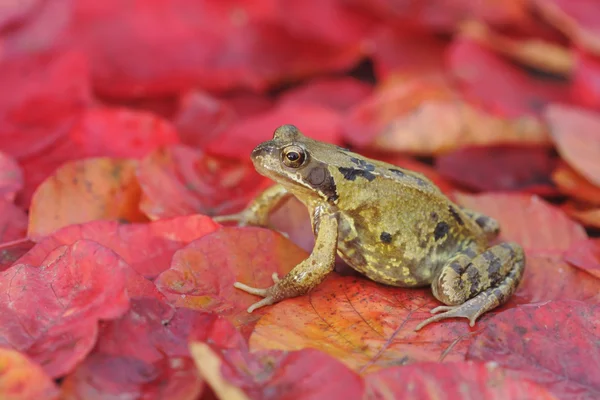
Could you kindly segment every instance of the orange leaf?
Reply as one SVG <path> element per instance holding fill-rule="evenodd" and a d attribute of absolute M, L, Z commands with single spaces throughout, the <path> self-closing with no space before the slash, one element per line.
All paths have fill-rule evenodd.
<path fill-rule="evenodd" d="M 585 203 L 581 203 L 573 201 L 571 201 L 564 204 L 562 208 L 569 216 L 587 226 L 595 228 L 600 228 L 600 207 L 591 206 Z"/>
<path fill-rule="evenodd" d="M 474 107 L 460 100 L 443 80 L 433 77 L 425 78 L 421 77 L 409 80 L 391 79 L 383 83 L 381 88 L 374 95 L 355 107 L 344 122 L 344 135 L 347 140 L 358 146 L 384 151 L 405 152 L 424 155 L 435 155 L 445 153 L 467 145 L 512 144 L 548 144 L 548 138 L 545 129 L 536 118 L 526 116 L 510 119 L 499 118 Z"/>
<path fill-rule="evenodd" d="M 49 400 L 58 398 L 58 389 L 53 381 L 43 370 L 40 366 L 30 360 L 20 352 L 6 348 L 0 348 L 0 398 L 5 399 L 40 399 Z"/>
<path fill-rule="evenodd" d="M 94 158 L 70 162 L 57 169 L 55 173 L 40 185 L 33 197 L 30 211 L 28 235 L 35 239 L 49 234 L 58 229 L 67 225 L 101 219 L 108 220 L 124 220 L 130 222 L 139 222 L 147 220 L 138 208 L 141 192 L 135 175 L 137 163 L 131 160 L 104 158 Z"/>
<path fill-rule="evenodd" d="M 282 277 L 306 257 L 307 253 L 280 235 L 267 229 L 250 227 L 226 227 L 194 241 L 174 254 L 170 268 L 159 275 L 154 283 L 173 305 L 211 312 L 216 312 L 225 316 L 244 332 L 248 332 L 255 321 L 265 312 L 264 308 L 249 314 L 245 309 L 257 301 L 255 297 L 235 288 L 233 284 L 236 280 L 255 287 L 267 287 L 273 284 L 271 275 L 276 272 Z"/>
<path fill-rule="evenodd" d="M 552 178 L 555 183 L 563 193 L 574 198 L 591 204 L 600 205 L 600 187 L 594 185 L 567 164 L 562 161 L 552 173 Z"/>
<path fill-rule="evenodd" d="M 416 325 L 429 316 L 428 311 L 437 305 L 429 289 L 406 289 L 387 287 L 363 278 L 341 277 L 333 272 L 325 281 L 307 295 L 285 300 L 270 307 L 264 316 L 258 321 L 249 343 L 252 350 L 267 349 L 296 350 L 309 347 L 319 349 L 337 358 L 351 368 L 361 373 L 366 373 L 394 365 L 419 361 L 462 360 L 470 340 L 469 326 L 463 321 L 447 321 L 429 326 L 426 330 L 414 332 Z"/>
<path fill-rule="evenodd" d="M 575 107 L 555 104 L 548 107 L 545 112 L 545 117 L 549 125 L 551 135 L 562 158 L 573 168 L 594 185 L 600 186 L 600 146 L 600 114 Z"/>

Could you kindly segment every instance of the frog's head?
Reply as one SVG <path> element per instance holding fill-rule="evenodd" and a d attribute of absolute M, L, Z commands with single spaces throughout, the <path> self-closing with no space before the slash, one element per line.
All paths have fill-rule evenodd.
<path fill-rule="evenodd" d="M 283 125 L 276 129 L 272 139 L 258 145 L 251 154 L 251 158 L 257 171 L 279 183 L 298 196 L 307 197 L 319 197 L 335 203 L 338 197 L 334 180 L 328 169 L 331 159 L 331 154 L 338 151 L 336 146 L 316 141 L 305 136 L 293 125 Z"/>

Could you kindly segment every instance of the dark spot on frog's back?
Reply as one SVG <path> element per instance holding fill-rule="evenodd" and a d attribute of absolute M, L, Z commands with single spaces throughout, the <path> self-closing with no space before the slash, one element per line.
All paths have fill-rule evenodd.
<path fill-rule="evenodd" d="M 454 208 L 455 207 L 449 206 L 449 211 L 452 216 L 456 221 L 459 225 L 464 225 L 464 222 L 460 216 Z"/>
<path fill-rule="evenodd" d="M 353 168 L 339 167 L 338 169 L 345 179 L 351 181 L 355 181 L 357 177 L 363 177 L 369 181 L 373 181 L 376 176 L 367 170 Z"/>
<path fill-rule="evenodd" d="M 367 171 L 373 171 L 375 170 L 375 166 L 374 165 L 369 163 L 364 160 L 359 159 L 354 157 L 351 157 L 350 160 L 352 162 L 357 165 L 358 165 L 359 169 L 363 169 Z"/>
<path fill-rule="evenodd" d="M 438 240 L 446 236 L 449 230 L 449 226 L 447 223 L 442 221 L 437 224 L 435 229 L 434 232 L 434 236 L 435 240 Z"/>
<path fill-rule="evenodd" d="M 405 175 L 405 173 L 400 170 L 396 169 L 389 169 L 389 171 L 400 177 L 406 176 Z"/>
<path fill-rule="evenodd" d="M 390 233 L 386 232 L 382 232 L 380 236 L 380 240 L 384 243 L 388 244 L 392 242 L 392 236 Z"/>

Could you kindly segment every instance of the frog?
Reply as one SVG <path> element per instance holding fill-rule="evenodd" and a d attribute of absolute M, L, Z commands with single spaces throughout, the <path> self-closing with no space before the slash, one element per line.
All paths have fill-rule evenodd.
<path fill-rule="evenodd" d="M 316 140 L 304 135 L 296 126 L 287 124 L 275 129 L 272 138 L 257 145 L 251 153 L 251 159 L 258 173 L 271 179 L 276 183 L 259 194 L 240 212 L 214 217 L 218 223 L 235 223 L 239 226 L 268 227 L 270 215 L 293 195 L 308 209 L 315 240 L 311 254 L 281 278 L 273 273 L 273 284 L 267 288 L 255 288 L 241 282 L 234 282 L 235 288 L 263 298 L 247 308 L 248 312 L 294 297 L 305 295 L 316 287 L 334 270 L 336 254 L 349 266 L 372 281 L 388 286 L 404 288 L 430 287 L 434 297 L 443 304 L 430 310 L 431 315 L 413 329 L 418 331 L 431 323 L 450 318 L 466 318 L 472 328 L 481 315 L 503 304 L 514 294 L 522 279 L 526 264 L 523 248 L 516 242 L 503 242 L 492 244 L 501 231 L 498 221 L 481 213 L 455 204 L 430 180 L 420 173 L 366 157 L 336 145 Z"/>

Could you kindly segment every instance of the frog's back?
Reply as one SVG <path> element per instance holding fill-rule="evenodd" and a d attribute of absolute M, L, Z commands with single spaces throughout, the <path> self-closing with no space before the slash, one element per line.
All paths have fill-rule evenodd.
<path fill-rule="evenodd" d="M 422 175 L 378 162 L 372 164 L 374 168 L 364 165 L 367 159 L 363 158 L 362 173 L 331 169 L 340 193 L 351 193 L 351 196 L 340 197 L 337 205 L 339 212 L 339 254 L 349 265 L 376 281 L 397 286 L 420 286 L 430 283 L 437 268 L 441 267 L 451 256 L 474 242 L 481 249 L 487 245 L 482 240 L 480 227 L 442 194 L 437 187 Z"/>

